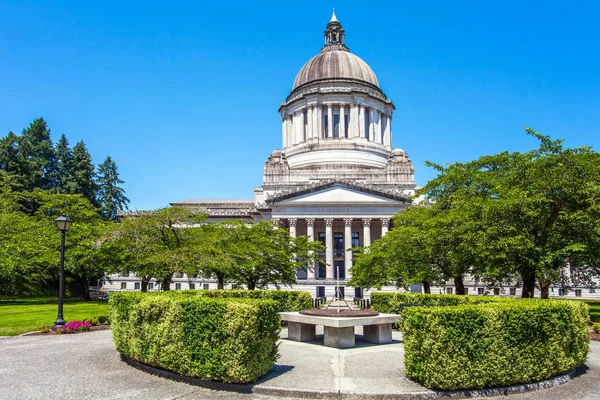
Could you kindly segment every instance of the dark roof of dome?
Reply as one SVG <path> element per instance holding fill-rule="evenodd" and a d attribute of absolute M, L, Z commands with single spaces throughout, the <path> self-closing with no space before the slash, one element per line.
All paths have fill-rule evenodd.
<path fill-rule="evenodd" d="M 324 33 L 325 40 L 325 44 L 320 53 L 308 61 L 299 71 L 294 82 L 293 90 L 309 83 L 325 80 L 346 80 L 359 81 L 373 86 L 379 89 L 379 83 L 372 69 L 359 57 L 351 53 L 345 43 L 345 32 L 337 18 L 334 10 L 331 18 Z"/>
<path fill-rule="evenodd" d="M 300 70 L 296 76 L 292 90 L 309 83 L 323 80 L 338 79 L 346 79 L 366 82 L 379 88 L 379 84 L 375 74 L 368 64 L 359 57 L 341 47 L 339 48 L 324 48 L 322 52 L 308 61 Z"/>

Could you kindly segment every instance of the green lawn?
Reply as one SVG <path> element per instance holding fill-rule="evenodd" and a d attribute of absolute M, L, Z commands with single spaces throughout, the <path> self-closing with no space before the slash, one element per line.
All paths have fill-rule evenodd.
<path fill-rule="evenodd" d="M 57 307 L 58 299 L 45 297 L 43 298 L 11 299 L 7 300 L 0 300 L 0 336 L 13 336 L 32 331 L 39 330 L 40 326 L 44 324 L 52 326 L 57 316 Z M 108 315 L 108 306 L 106 301 L 100 302 L 84 302 L 72 300 L 66 300 L 64 306 L 64 317 L 66 321 L 77 320 L 81 320 L 85 318 L 97 317 L 103 315 Z"/>

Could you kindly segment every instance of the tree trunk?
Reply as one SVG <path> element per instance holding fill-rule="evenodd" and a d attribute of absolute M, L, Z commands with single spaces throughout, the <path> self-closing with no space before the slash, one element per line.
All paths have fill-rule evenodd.
<path fill-rule="evenodd" d="M 147 292 L 148 290 L 148 285 L 151 278 L 152 277 L 147 276 L 143 276 L 141 282 L 141 292 Z"/>
<path fill-rule="evenodd" d="M 423 288 L 423 290 L 425 294 L 431 294 L 431 289 L 430 282 L 426 281 L 424 281 L 422 282 Z"/>
<path fill-rule="evenodd" d="M 533 273 L 528 273 L 523 275 L 522 274 L 523 283 L 522 298 L 533 298 L 534 296 L 535 284 L 535 274 Z"/>
<path fill-rule="evenodd" d="M 252 280 L 248 280 L 250 281 L 247 281 L 247 284 L 248 290 L 255 290 L 256 284 L 256 282 Z"/>
<path fill-rule="evenodd" d="M 216 275 L 218 283 L 218 290 L 222 290 L 224 289 L 224 285 L 225 275 L 222 273 L 216 273 Z"/>
<path fill-rule="evenodd" d="M 81 280 L 80 278 L 80 285 L 82 289 L 82 299 L 85 301 L 91 301 L 91 299 L 89 291 L 89 283 L 86 278 L 82 278 Z"/>
<path fill-rule="evenodd" d="M 460 275 L 454 278 L 454 281 L 457 295 L 465 295 L 465 289 L 463 277 L 464 276 Z"/>
<path fill-rule="evenodd" d="M 163 291 L 168 291 L 170 290 L 170 286 L 172 279 L 173 274 L 168 274 L 164 279 L 161 286 Z"/>
<path fill-rule="evenodd" d="M 549 286 L 550 282 L 547 280 L 540 280 L 541 298 L 544 299 L 549 299 Z"/>

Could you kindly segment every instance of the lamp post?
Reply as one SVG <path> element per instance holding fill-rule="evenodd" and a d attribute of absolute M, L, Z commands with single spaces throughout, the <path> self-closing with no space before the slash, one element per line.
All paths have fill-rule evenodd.
<path fill-rule="evenodd" d="M 58 229 L 61 233 L 61 244 L 60 261 L 59 284 L 59 292 L 58 315 L 56 320 L 54 324 L 56 326 L 61 326 L 65 325 L 65 321 L 63 317 L 64 276 L 64 264 L 65 242 L 65 238 L 66 232 L 68 232 L 71 226 L 73 221 L 64 214 L 54 220 L 56 224 Z"/>

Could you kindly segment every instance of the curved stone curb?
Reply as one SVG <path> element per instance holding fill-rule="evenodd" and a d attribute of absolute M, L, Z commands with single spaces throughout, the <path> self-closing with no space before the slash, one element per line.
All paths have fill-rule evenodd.
<path fill-rule="evenodd" d="M 260 379 L 256 383 L 244 384 L 227 383 L 216 381 L 208 381 L 197 378 L 186 376 L 140 363 L 121 353 L 121 359 L 129 365 L 144 372 L 175 381 L 214 390 L 227 391 L 239 393 L 249 393 L 281 397 L 289 397 L 313 399 L 327 399 L 360 400 L 380 399 L 399 400 L 415 400 L 448 398 L 459 399 L 502 396 L 546 389 L 561 385 L 586 372 L 587 368 L 585 365 L 576 368 L 566 373 L 538 382 L 511 386 L 480 389 L 451 391 L 425 390 L 421 392 L 387 393 L 359 393 L 334 391 L 302 390 L 277 387 L 262 386 L 261 383 L 268 379 L 268 375 Z"/>

